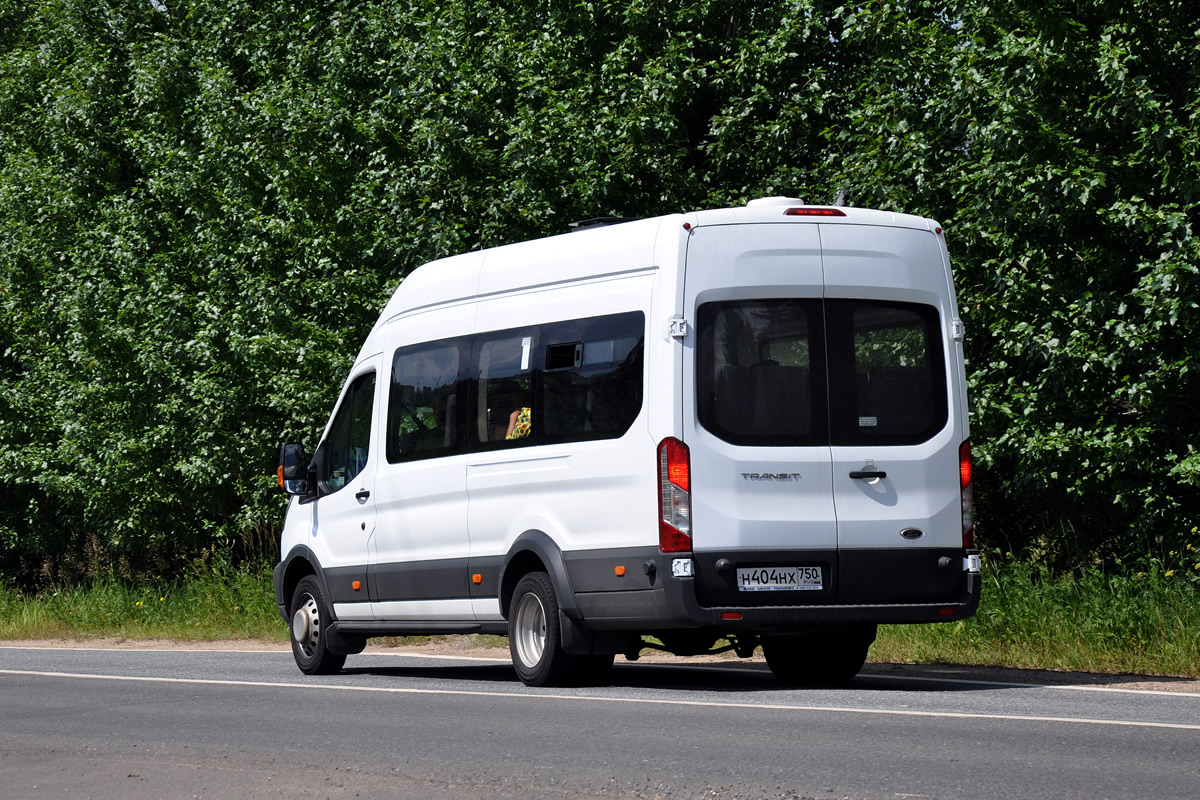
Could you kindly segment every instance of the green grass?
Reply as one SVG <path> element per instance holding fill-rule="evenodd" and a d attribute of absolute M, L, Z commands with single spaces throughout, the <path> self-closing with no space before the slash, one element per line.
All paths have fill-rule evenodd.
<path fill-rule="evenodd" d="M 883 626 L 869 656 L 873 661 L 994 665 L 1117 673 L 1139 673 L 1200 677 L 1200 568 L 1168 571 L 1160 568 L 1114 576 L 1093 569 L 1063 576 L 1041 566 L 994 557 L 985 565 L 983 602 L 977 615 L 969 620 L 933 625 Z M 0 640 L 101 638 L 194 640 L 255 639 L 286 643 L 287 629 L 275 606 L 269 567 L 234 570 L 219 567 L 181 581 L 159 581 L 138 585 L 107 579 L 84 587 L 26 595 L 0 588 Z M 385 644 L 421 644 L 429 637 L 384 640 Z M 475 646 L 505 646 L 504 637 L 489 637 Z"/>
<path fill-rule="evenodd" d="M 168 639 L 198 641 L 233 639 L 258 639 L 287 642 L 287 629 L 275 603 L 269 567 L 233 570 L 219 567 L 183 580 L 134 584 L 114 579 L 99 579 L 87 586 L 44 591 L 34 595 L 24 595 L 8 589 L 0 589 L 0 639 L 79 639 L 83 638 Z"/>
<path fill-rule="evenodd" d="M 879 661 L 992 665 L 1114 673 L 1137 673 L 1200 677 L 1200 566 L 1189 571 L 1157 569 L 1116 576 L 1092 569 L 1069 575 L 1055 574 L 1045 567 L 995 557 L 985 565 L 983 599 L 978 614 L 969 620 L 934 625 L 882 626 L 870 659 Z"/>

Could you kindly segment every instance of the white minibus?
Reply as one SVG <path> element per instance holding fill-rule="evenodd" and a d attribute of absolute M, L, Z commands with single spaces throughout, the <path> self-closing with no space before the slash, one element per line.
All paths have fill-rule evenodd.
<path fill-rule="evenodd" d="M 515 672 L 529 686 L 605 681 L 618 653 L 632 660 L 648 645 L 686 656 L 730 649 L 747 658 L 761 645 L 769 669 L 784 682 L 818 684 L 848 680 L 861 669 L 879 623 L 949 622 L 972 616 L 980 599 L 980 559 L 973 542 L 970 456 L 963 337 L 942 228 L 930 219 L 877 210 L 807 205 L 795 198 L 771 197 L 740 207 L 586 225 L 576 232 L 447 258 L 420 267 L 403 279 L 365 341 L 311 459 L 299 442 L 282 445 L 278 478 L 290 497 L 274 584 L 299 668 L 307 673 L 334 673 L 372 637 L 476 632 L 508 635 Z"/>

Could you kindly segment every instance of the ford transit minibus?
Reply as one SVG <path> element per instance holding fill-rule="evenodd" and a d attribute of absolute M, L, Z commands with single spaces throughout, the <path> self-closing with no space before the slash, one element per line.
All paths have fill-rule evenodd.
<path fill-rule="evenodd" d="M 373 636 L 483 632 L 508 635 L 515 671 L 527 685 L 604 681 L 618 653 L 632 659 L 647 645 L 690 656 L 729 648 L 748 658 L 760 645 L 771 670 L 787 683 L 847 681 L 861 669 L 879 623 L 936 623 L 969 618 L 980 601 L 980 559 L 973 542 L 970 451 L 961 323 L 942 228 L 933 220 L 885 211 L 823 206 L 775 196 L 728 208 L 586 227 L 577 232 L 455 256 L 421 266 L 402 280 L 362 346 L 311 458 L 300 442 L 282 446 L 278 480 L 291 496 L 274 580 L 279 609 L 289 623 L 296 662 L 305 673 L 334 673 Z"/>

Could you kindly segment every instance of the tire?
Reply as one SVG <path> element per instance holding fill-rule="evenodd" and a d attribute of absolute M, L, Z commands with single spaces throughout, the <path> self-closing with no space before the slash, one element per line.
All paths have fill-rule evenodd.
<path fill-rule="evenodd" d="M 528 686 L 558 686 L 605 683 L 610 680 L 613 655 L 570 655 L 563 649 L 559 618 L 559 605 L 549 576 L 544 572 L 532 572 L 522 577 L 515 588 L 509 615 L 509 638 L 511 658 L 518 677 Z"/>
<path fill-rule="evenodd" d="M 858 674 L 865 662 L 870 643 L 849 642 L 836 638 L 815 634 L 807 636 L 765 639 L 763 643 L 764 656 L 771 671 L 780 681 L 792 685 L 835 685 L 848 682 Z"/>
<path fill-rule="evenodd" d="M 313 675 L 336 674 L 345 664 L 346 655 L 336 655 L 328 649 L 328 637 L 323 634 L 333 618 L 318 581 L 313 575 L 303 577 L 296 586 L 290 606 L 292 616 L 290 626 L 292 651 L 297 664 L 303 673 Z"/>

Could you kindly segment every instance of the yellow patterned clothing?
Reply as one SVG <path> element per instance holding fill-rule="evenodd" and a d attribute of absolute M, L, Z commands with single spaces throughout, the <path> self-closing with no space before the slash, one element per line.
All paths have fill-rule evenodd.
<path fill-rule="evenodd" d="M 514 418 L 510 425 L 510 429 L 506 435 L 506 439 L 511 440 L 522 438 L 529 436 L 531 432 L 531 409 L 528 407 L 523 407 L 514 413 Z"/>

